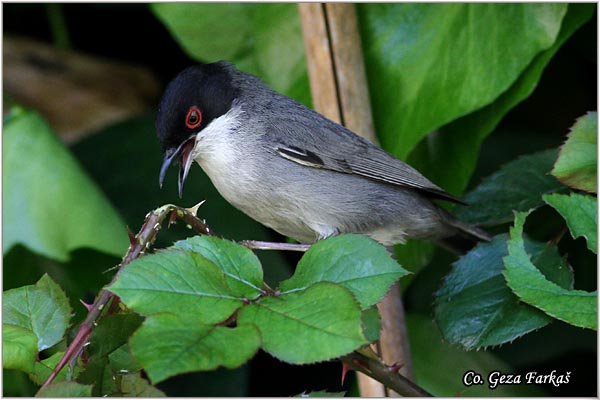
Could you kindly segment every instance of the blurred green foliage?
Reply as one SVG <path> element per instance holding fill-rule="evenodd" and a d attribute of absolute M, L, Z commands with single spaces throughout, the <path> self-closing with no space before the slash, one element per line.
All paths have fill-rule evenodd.
<path fill-rule="evenodd" d="M 68 261 L 70 251 L 86 247 L 117 256 L 123 254 L 127 247 L 126 234 L 123 221 L 96 185 L 83 171 L 73 156 L 55 136 L 51 129 L 38 114 L 14 107 L 4 121 L 3 156 L 3 210 L 4 218 L 3 255 L 17 244 L 23 244 L 37 253 L 59 261 Z"/>

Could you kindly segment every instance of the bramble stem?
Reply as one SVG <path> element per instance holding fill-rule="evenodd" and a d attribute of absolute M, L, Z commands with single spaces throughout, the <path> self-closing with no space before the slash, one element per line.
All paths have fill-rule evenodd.
<path fill-rule="evenodd" d="M 155 239 L 164 219 L 170 214 L 184 221 L 200 234 L 213 235 L 209 227 L 201 220 L 195 216 L 195 211 L 169 204 L 148 213 L 146 219 L 139 232 L 136 236 L 130 236 L 131 243 L 127 252 L 122 261 L 117 267 L 117 272 L 109 284 L 100 291 L 94 303 L 88 307 L 88 314 L 79 327 L 74 339 L 69 345 L 65 353 L 45 382 L 41 387 L 42 390 L 51 383 L 66 364 L 74 362 L 81 353 L 91 334 L 94 325 L 101 316 L 107 305 L 113 299 L 118 302 L 118 296 L 105 289 L 116 280 L 119 272 L 123 267 L 142 255 L 148 250 Z"/>
<path fill-rule="evenodd" d="M 355 351 L 339 359 L 351 369 L 358 371 L 373 378 L 400 395 L 406 397 L 432 397 L 432 395 L 416 384 L 399 373 L 397 368 L 385 364 L 380 360 L 366 356 L 358 351 Z"/>

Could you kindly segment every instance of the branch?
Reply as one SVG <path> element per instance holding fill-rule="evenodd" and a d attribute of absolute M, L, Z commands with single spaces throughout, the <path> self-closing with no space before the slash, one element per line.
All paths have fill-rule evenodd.
<path fill-rule="evenodd" d="M 130 246 L 121 263 L 115 268 L 119 269 L 107 287 L 114 282 L 122 268 L 145 253 L 154 241 L 166 216 L 170 214 L 169 224 L 178 218 L 184 221 L 196 232 L 206 235 L 214 235 L 211 229 L 195 215 L 201 203 L 191 209 L 184 208 L 169 204 L 148 213 L 144 223 L 136 236 L 130 235 Z M 104 287 L 99 293 L 94 303 L 86 306 L 88 313 L 78 330 L 73 341 L 69 345 L 65 353 L 45 382 L 40 390 L 48 386 L 55 378 L 65 365 L 73 363 L 82 352 L 92 332 L 93 328 L 111 300 L 118 301 L 118 297 Z"/>
<path fill-rule="evenodd" d="M 243 240 L 237 243 L 241 245 L 253 250 L 274 250 L 293 251 L 306 252 L 310 248 L 311 244 L 285 243 L 278 243 L 261 241 L 249 240 Z"/>
<path fill-rule="evenodd" d="M 88 313 L 86 317 L 79 327 L 74 339 L 69 345 L 65 353 L 40 389 L 44 389 L 51 384 L 58 374 L 67 364 L 72 365 L 82 353 L 97 322 L 104 314 L 114 312 L 119 298 L 107 289 L 117 278 L 120 270 L 126 265 L 145 254 L 155 240 L 165 218 L 169 216 L 169 225 L 177 219 L 184 221 L 189 227 L 199 234 L 217 236 L 204 221 L 197 217 L 196 212 L 201 203 L 194 207 L 188 209 L 169 204 L 148 213 L 138 234 L 134 236 L 130 233 L 130 239 L 131 243 L 127 252 L 120 264 L 116 267 L 117 272 L 109 284 L 100 291 L 94 303 L 86 306 Z M 403 376 L 398 373 L 399 368 L 385 365 L 380 359 L 368 357 L 358 351 L 356 351 L 339 359 L 350 368 L 363 373 L 375 379 L 403 396 L 430 396 L 427 392 Z M 243 241 L 239 243 L 251 249 L 267 249 L 301 251 L 305 251 L 311 246 L 298 244 L 260 242 L 254 241 Z"/>
<path fill-rule="evenodd" d="M 374 379 L 402 396 L 409 397 L 432 397 L 432 395 L 416 384 L 399 373 L 399 367 L 395 365 L 391 366 L 386 365 L 379 359 L 369 357 L 363 354 L 359 351 L 355 351 L 339 359 L 349 368 L 360 372 Z"/>

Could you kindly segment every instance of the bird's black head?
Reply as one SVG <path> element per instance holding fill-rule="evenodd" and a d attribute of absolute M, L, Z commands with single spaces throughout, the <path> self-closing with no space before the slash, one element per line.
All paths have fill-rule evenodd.
<path fill-rule="evenodd" d="M 160 102 L 156 123 L 156 131 L 163 152 L 165 156 L 160 175 L 160 182 L 161 186 L 168 167 L 175 158 L 180 157 L 179 191 L 181 196 L 184 181 L 192 161 L 189 156 L 194 146 L 196 134 L 205 128 L 213 120 L 228 112 L 234 99 L 238 96 L 238 90 L 233 86 L 232 75 L 233 67 L 224 61 L 215 63 L 200 65 L 187 68 L 171 81 L 167 87 Z"/>

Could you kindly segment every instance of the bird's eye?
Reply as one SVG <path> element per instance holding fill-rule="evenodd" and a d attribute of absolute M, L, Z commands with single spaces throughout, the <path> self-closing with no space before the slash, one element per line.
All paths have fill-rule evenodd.
<path fill-rule="evenodd" d="M 185 122 L 187 127 L 191 129 L 193 129 L 197 127 L 201 124 L 202 120 L 202 114 L 199 108 L 195 106 L 192 106 L 188 111 Z"/>

